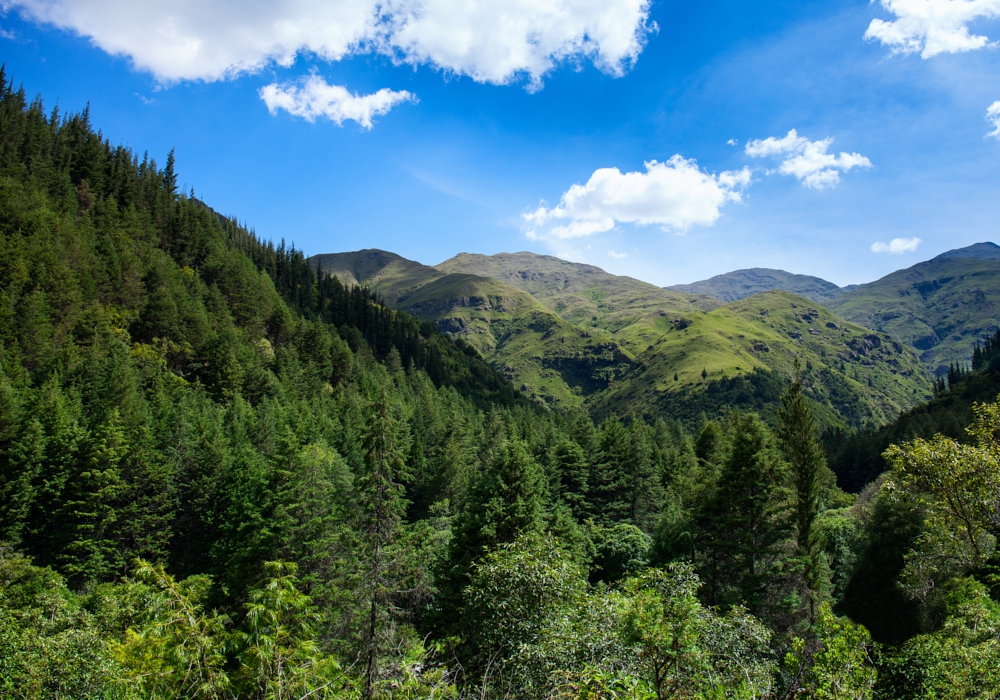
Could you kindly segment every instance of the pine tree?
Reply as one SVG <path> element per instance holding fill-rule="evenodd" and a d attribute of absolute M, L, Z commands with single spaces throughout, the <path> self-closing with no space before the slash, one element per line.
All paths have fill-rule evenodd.
<path fill-rule="evenodd" d="M 556 444 L 552 451 L 551 460 L 550 491 L 553 498 L 565 502 L 576 520 L 581 523 L 589 514 L 589 503 L 588 499 L 589 487 L 589 466 L 582 448 L 575 441 L 564 439 Z"/>
<path fill-rule="evenodd" d="M 822 479 L 827 470 L 824 452 L 816 437 L 814 419 L 803 394 L 801 381 L 795 381 L 783 395 L 777 415 L 776 435 L 781 450 L 790 466 L 795 492 L 794 515 L 798 553 L 806 561 L 803 579 L 807 592 L 810 624 L 815 621 L 817 611 L 826 587 L 827 574 L 815 522 L 822 506 L 820 502 Z"/>
<path fill-rule="evenodd" d="M 766 612 L 775 605 L 777 596 L 769 588 L 776 583 L 772 578 L 773 567 L 781 561 L 783 545 L 789 533 L 782 485 L 785 481 L 785 468 L 773 445 L 769 430 L 754 413 L 734 416 L 732 444 L 722 470 L 714 499 L 699 519 L 707 535 L 705 548 L 711 559 L 705 577 L 709 585 L 707 591 L 712 605 L 743 604 L 757 614 Z"/>
<path fill-rule="evenodd" d="M 121 473 L 121 463 L 129 450 L 118 410 L 114 409 L 106 422 L 100 424 L 89 440 L 80 469 L 67 484 L 68 497 L 57 515 L 57 521 L 64 523 L 64 543 L 56 559 L 61 568 L 76 585 L 90 584 L 107 579 L 113 574 L 122 570 L 124 562 L 114 540 L 114 526 L 119 516 L 116 507 L 125 489 Z"/>
<path fill-rule="evenodd" d="M 379 674 L 380 626 L 392 592 L 387 570 L 386 552 L 400 526 L 405 509 L 403 490 L 399 482 L 405 466 L 398 438 L 397 420 L 391 415 L 387 394 L 383 389 L 380 397 L 371 405 L 364 437 L 364 471 L 359 475 L 358 492 L 364 503 L 364 529 L 367 540 L 369 560 L 367 564 L 368 573 L 369 605 L 367 628 L 365 635 L 365 664 L 364 697 L 372 697 Z"/>

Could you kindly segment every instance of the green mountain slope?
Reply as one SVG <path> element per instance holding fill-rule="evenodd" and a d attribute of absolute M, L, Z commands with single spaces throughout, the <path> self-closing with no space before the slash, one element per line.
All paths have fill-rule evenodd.
<path fill-rule="evenodd" d="M 951 362 L 968 361 L 974 342 L 995 328 L 1000 311 L 1000 247 L 989 242 L 946 253 L 933 259 L 893 273 L 877 281 L 858 287 L 829 303 L 831 309 L 851 321 L 889 333 L 920 351 L 922 361 L 933 370 L 946 369 Z"/>
<path fill-rule="evenodd" d="M 759 268 L 751 268 L 727 273 L 694 283 L 670 286 L 667 289 L 679 292 L 707 295 L 727 303 L 739 300 L 761 292 L 782 290 L 794 293 L 821 304 L 826 304 L 844 293 L 843 289 L 832 283 L 817 277 L 789 273 L 782 270 Z"/>
<path fill-rule="evenodd" d="M 525 393 L 554 405 L 568 406 L 581 405 L 584 397 L 604 389 L 614 377 L 625 371 L 631 360 L 608 332 L 598 329 L 582 329 L 560 318 L 528 293 L 497 280 L 467 274 L 449 274 L 428 283 L 406 299 L 402 308 L 415 316 L 435 321 L 439 329 L 466 341 L 478 350 Z"/>
<path fill-rule="evenodd" d="M 525 291 L 499 280 L 470 274 L 448 274 L 384 251 L 365 250 L 349 253 L 320 255 L 310 258 L 310 264 L 338 277 L 344 284 L 365 286 L 382 296 L 390 306 L 434 323 L 439 330 L 473 347 L 527 395 L 542 403 L 567 407 L 582 405 L 584 398 L 604 389 L 612 379 L 625 371 L 632 356 L 622 349 L 609 332 L 597 328 L 583 329 L 563 319 Z"/>
<path fill-rule="evenodd" d="M 631 413 L 643 415 L 667 415 L 694 421 L 702 410 L 713 414 L 721 405 L 750 406 L 766 412 L 773 409 L 785 380 L 793 376 L 796 359 L 801 363 L 808 395 L 820 405 L 824 422 L 858 425 L 867 421 L 882 423 L 930 395 L 932 384 L 914 352 L 888 336 L 845 321 L 812 301 L 784 291 L 758 294 L 704 314 L 693 315 L 676 324 L 647 350 L 639 355 L 626 375 L 589 403 L 596 415 Z"/>
<path fill-rule="evenodd" d="M 435 269 L 407 259 L 393 253 L 376 249 L 366 249 L 352 252 L 316 255 L 309 258 L 309 263 L 316 269 L 335 276 L 345 285 L 366 286 L 380 294 L 393 307 L 414 290 L 427 283 L 443 275 Z"/>
<path fill-rule="evenodd" d="M 597 415 L 664 415 L 695 423 L 702 413 L 717 415 L 725 405 L 771 412 L 786 383 L 794 376 L 794 360 L 799 359 L 825 425 L 858 425 L 868 422 L 883 423 L 929 396 L 932 382 L 913 351 L 887 336 L 845 321 L 809 299 L 786 292 L 766 292 L 723 306 L 708 297 L 672 292 L 628 278 L 613 276 L 598 268 L 527 253 L 486 256 L 461 254 L 433 269 L 379 250 L 311 257 L 310 263 L 337 275 L 344 283 L 366 285 L 395 308 L 434 323 L 440 331 L 467 342 L 525 393 L 540 402 L 559 407 L 586 406 Z"/>
<path fill-rule="evenodd" d="M 718 301 L 708 297 L 673 292 L 633 278 L 613 275 L 597 267 L 528 252 L 511 254 L 505 253 L 489 256 L 462 253 L 436 266 L 439 271 L 448 273 L 459 272 L 478 275 L 503 281 L 529 293 L 566 320 L 582 327 L 601 328 L 615 333 L 652 315 L 658 317 L 660 310 L 669 315 L 709 310 L 720 305 Z M 642 351 L 643 346 L 629 349 Z"/>

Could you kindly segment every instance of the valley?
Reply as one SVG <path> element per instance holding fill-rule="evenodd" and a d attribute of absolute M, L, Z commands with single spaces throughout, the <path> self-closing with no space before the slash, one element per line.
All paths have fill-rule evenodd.
<path fill-rule="evenodd" d="M 799 371 L 824 425 L 859 426 L 868 422 L 883 423 L 931 396 L 933 378 L 914 347 L 887 325 L 859 323 L 852 304 L 844 306 L 854 316 L 842 315 L 805 296 L 779 289 L 790 285 L 808 294 L 865 299 L 866 285 L 848 293 L 819 279 L 785 273 L 755 276 L 758 292 L 729 301 L 655 286 L 594 267 L 527 252 L 489 256 L 462 253 L 432 268 L 382 250 L 315 255 L 308 262 L 317 270 L 337 276 L 343 284 L 365 286 L 381 296 L 389 306 L 433 322 L 440 331 L 469 344 L 533 400 L 553 408 L 584 408 L 595 416 L 624 415 L 678 419 L 693 425 L 704 415 L 717 415 L 726 405 L 772 412 L 783 387 Z"/>

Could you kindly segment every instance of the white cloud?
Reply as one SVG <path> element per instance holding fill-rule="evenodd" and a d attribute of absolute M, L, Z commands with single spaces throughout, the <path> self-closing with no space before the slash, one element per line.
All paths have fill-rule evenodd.
<path fill-rule="evenodd" d="M 550 209 L 542 206 L 524 216 L 528 236 L 536 239 L 546 237 L 562 239 L 586 236 L 611 230 L 618 222 L 645 225 L 659 225 L 667 229 L 683 232 L 695 225 L 711 226 L 719 217 L 721 207 L 728 202 L 741 202 L 741 191 L 752 182 L 749 168 L 714 175 L 701 170 L 695 161 L 676 155 L 665 163 L 650 161 L 645 164 L 646 172 L 622 173 L 618 168 L 604 168 L 596 170 L 585 185 L 574 184 L 561 198 L 559 205 Z"/>
<path fill-rule="evenodd" d="M 914 252 L 921 242 L 920 238 L 915 237 L 910 239 L 899 238 L 895 238 L 887 244 L 882 242 L 873 243 L 871 247 L 872 252 L 879 253 L 900 254 L 908 252 Z"/>
<path fill-rule="evenodd" d="M 619 253 L 610 249 L 607 254 L 611 257 L 615 259 L 623 259 L 627 257 L 627 253 Z"/>
<path fill-rule="evenodd" d="M 734 147 L 738 145 L 739 141 L 736 139 L 730 139 L 726 142 L 728 146 L 732 146 Z"/>
<path fill-rule="evenodd" d="M 881 0 L 881 5 L 889 12 L 896 16 L 896 20 L 888 21 L 873 19 L 865 34 L 866 39 L 877 40 L 892 48 L 893 52 L 906 54 L 919 52 L 922 57 L 926 59 L 942 53 L 955 53 L 981 49 L 989 43 L 988 37 L 970 34 L 968 25 L 976 19 L 1000 16 L 1000 0 Z"/>
<path fill-rule="evenodd" d="M 0 0 L 0 8 L 19 10 L 28 18 L 79 33 L 110 54 L 128 57 L 138 69 L 149 71 L 165 84 L 180 80 L 218 80 L 258 70 L 272 63 L 289 67 L 300 53 L 334 61 L 355 53 L 378 52 L 403 63 L 429 65 L 483 82 L 503 84 L 526 76 L 531 87 L 540 87 L 542 77 L 558 63 L 589 60 L 608 74 L 619 75 L 638 58 L 648 33 L 657 27 L 648 21 L 649 0 L 335 0 Z"/>
<path fill-rule="evenodd" d="M 988 133 L 987 136 L 991 136 L 1000 139 L 1000 101 L 996 101 L 989 106 L 987 111 L 986 118 L 989 123 L 994 127 L 993 131 Z"/>
<path fill-rule="evenodd" d="M 751 140 L 746 144 L 745 153 L 751 157 L 766 157 L 785 156 L 778 169 L 781 173 L 794 176 L 807 187 L 821 189 L 834 186 L 840 182 L 840 172 L 846 172 L 856 167 L 869 168 L 873 166 L 868 158 L 857 153 L 842 152 L 838 155 L 827 153 L 833 138 L 810 142 L 806 137 L 800 137 L 794 128 L 783 138 L 771 137 L 761 140 Z"/>
<path fill-rule="evenodd" d="M 393 91 L 385 87 L 369 95 L 358 95 L 349 92 L 345 87 L 327 84 L 321 77 L 313 75 L 297 83 L 270 84 L 260 90 L 260 95 L 272 115 L 282 110 L 312 122 L 318 117 L 326 117 L 340 125 L 346 120 L 353 120 L 366 129 L 372 129 L 373 117 L 384 114 L 398 104 L 408 101 L 415 101 L 415 97 L 407 91 Z"/>

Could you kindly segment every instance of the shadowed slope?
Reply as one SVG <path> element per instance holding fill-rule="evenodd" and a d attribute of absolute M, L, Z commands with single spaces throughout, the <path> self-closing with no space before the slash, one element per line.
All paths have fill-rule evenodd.
<path fill-rule="evenodd" d="M 875 282 L 860 286 L 830 303 L 830 308 L 849 320 L 889 333 L 921 351 L 921 359 L 932 370 L 946 369 L 951 362 L 968 362 L 975 342 L 996 327 L 1000 310 L 1000 248 L 990 242 L 946 253 L 933 259 L 893 273 Z"/>
<path fill-rule="evenodd" d="M 728 303 L 762 292 L 782 290 L 798 294 L 817 303 L 825 304 L 843 294 L 845 290 L 830 282 L 816 277 L 789 273 L 781 270 L 761 268 L 753 268 L 730 272 L 690 284 L 674 285 L 667 288 L 671 290 L 693 294 L 704 294 Z"/>

